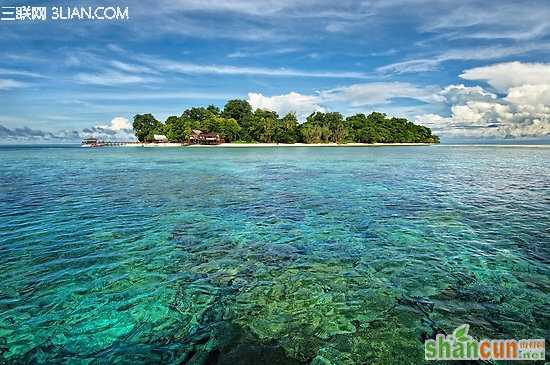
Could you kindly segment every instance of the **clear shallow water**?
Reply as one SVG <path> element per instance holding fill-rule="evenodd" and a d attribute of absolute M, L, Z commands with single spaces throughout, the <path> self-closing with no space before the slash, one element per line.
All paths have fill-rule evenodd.
<path fill-rule="evenodd" d="M 424 338 L 468 322 L 475 337 L 550 338 L 550 148 L 441 146 L 425 147 L 334 148 L 160 149 L 0 148 L 0 363 L 187 363 L 198 364 L 317 363 L 353 364 L 422 363 Z"/>

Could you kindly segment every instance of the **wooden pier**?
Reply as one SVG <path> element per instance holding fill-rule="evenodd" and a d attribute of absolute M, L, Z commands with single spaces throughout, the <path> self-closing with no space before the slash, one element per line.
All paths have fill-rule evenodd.
<path fill-rule="evenodd" d="M 142 144 L 142 142 L 136 141 L 107 141 L 99 140 L 95 138 L 88 138 L 83 140 L 82 139 L 81 146 L 84 147 L 111 147 L 128 145 L 137 144 Z"/>
<path fill-rule="evenodd" d="M 131 144 L 142 144 L 142 142 L 136 141 L 101 141 L 98 143 L 102 146 L 110 147 L 115 146 L 121 146 Z"/>

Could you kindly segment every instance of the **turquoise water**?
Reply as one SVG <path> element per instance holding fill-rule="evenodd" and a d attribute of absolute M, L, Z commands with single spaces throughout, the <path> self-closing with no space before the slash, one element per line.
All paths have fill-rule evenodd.
<path fill-rule="evenodd" d="M 279 364 L 414 364 L 423 362 L 423 340 L 467 322 L 474 337 L 515 338 L 550 338 L 550 148 L 443 146 L 359 148 L 240 148 L 236 149 L 48 148 L 0 148 L 0 363 L 39 363 L 104 364 L 108 363 Z"/>

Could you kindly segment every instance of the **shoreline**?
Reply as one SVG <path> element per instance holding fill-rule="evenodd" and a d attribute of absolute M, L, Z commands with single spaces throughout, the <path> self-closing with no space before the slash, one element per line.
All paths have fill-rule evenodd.
<path fill-rule="evenodd" d="M 134 143 L 130 144 L 124 144 L 120 147 L 138 147 L 151 148 L 158 147 L 162 148 L 179 147 L 202 148 L 254 148 L 277 147 L 373 147 L 396 146 L 424 146 L 437 145 L 432 143 L 374 143 L 370 144 L 366 143 L 349 143 L 345 144 L 327 143 L 310 144 L 300 143 L 288 144 L 278 143 L 224 143 L 216 145 L 189 145 L 178 143 Z"/>

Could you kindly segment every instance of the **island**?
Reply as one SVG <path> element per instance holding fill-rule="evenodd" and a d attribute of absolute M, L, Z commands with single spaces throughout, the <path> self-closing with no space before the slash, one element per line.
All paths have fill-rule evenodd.
<path fill-rule="evenodd" d="M 369 115 L 357 114 L 345 117 L 340 112 L 315 112 L 308 116 L 304 123 L 299 123 L 295 113 L 289 113 L 281 118 L 276 112 L 260 109 L 254 111 L 248 101 L 235 99 L 227 102 L 222 110 L 215 106 L 189 108 L 180 116 L 169 116 L 163 124 L 150 113 L 134 115 L 133 129 L 140 144 L 164 145 L 218 145 L 222 144 L 245 145 L 275 145 L 279 144 L 298 145 L 321 145 L 404 144 L 430 144 L 439 143 L 439 137 L 433 134 L 430 128 L 412 123 L 404 118 L 388 117 L 385 113 L 373 112 Z"/>

